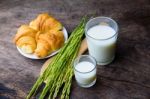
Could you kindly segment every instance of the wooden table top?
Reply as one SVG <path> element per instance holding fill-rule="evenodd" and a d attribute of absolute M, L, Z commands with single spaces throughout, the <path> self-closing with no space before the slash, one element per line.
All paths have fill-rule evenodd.
<path fill-rule="evenodd" d="M 100 16 L 105 16 L 110 17 L 117 21 L 119 25 L 119 36 L 117 46 L 117 51 L 115 60 L 109 65 L 103 67 L 99 66 L 98 67 L 97 81 L 96 85 L 88 89 L 80 88 L 77 84 L 73 77 L 73 82 L 71 90 L 70 98 L 73 99 L 150 99 L 150 0 L 138 0 L 134 1 L 130 0 L 71 0 L 1 0 L 0 3 L 0 99 L 24 99 L 27 94 L 36 80 L 39 74 L 42 64 L 47 60 L 33 60 L 23 57 L 17 50 L 15 46 L 12 42 L 12 39 L 15 34 L 18 27 L 22 24 L 27 24 L 31 20 L 35 18 L 39 13 L 47 12 L 55 17 L 62 22 L 67 29 L 69 34 L 79 22 L 82 16 L 87 15 L 91 17 Z"/>

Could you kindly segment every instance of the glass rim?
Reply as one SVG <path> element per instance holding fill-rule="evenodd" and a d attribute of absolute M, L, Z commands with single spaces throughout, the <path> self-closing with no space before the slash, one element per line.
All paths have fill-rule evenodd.
<path fill-rule="evenodd" d="M 82 55 L 78 57 L 74 60 L 74 65 L 73 66 L 74 70 L 80 73 L 84 74 L 89 73 L 96 69 L 96 67 L 97 63 L 95 58 L 93 56 L 89 55 Z M 86 72 L 82 72 L 78 70 L 75 68 L 77 64 L 75 66 L 75 62 L 82 57 L 86 57 L 84 56 L 89 57 L 95 62 L 94 67 L 92 70 Z M 84 61 L 87 62 L 89 61 Z M 93 64 L 93 63 L 92 62 L 92 64 Z"/>
<path fill-rule="evenodd" d="M 85 30 L 85 35 L 93 39 L 98 40 L 107 40 L 112 38 L 118 34 L 118 25 L 116 21 L 111 18 L 102 16 L 98 16 L 100 17 L 95 17 L 91 19 L 86 23 Z M 110 20 L 116 25 L 116 29 L 115 34 L 107 38 L 103 39 L 98 39 L 93 37 L 88 34 L 87 33 L 88 30 L 87 27 L 88 24 L 95 19 L 97 18 L 104 18 Z"/>

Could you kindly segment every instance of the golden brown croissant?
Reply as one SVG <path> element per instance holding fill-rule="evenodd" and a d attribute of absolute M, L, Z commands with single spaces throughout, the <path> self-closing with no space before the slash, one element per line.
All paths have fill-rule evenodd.
<path fill-rule="evenodd" d="M 61 31 L 51 30 L 49 31 L 48 31 L 45 33 L 39 33 L 37 38 L 36 36 L 37 45 L 37 49 L 36 47 L 35 54 L 39 57 L 44 57 L 48 55 L 50 53 L 51 53 L 56 50 L 60 48 L 64 43 L 64 37 L 62 32 Z"/>
<path fill-rule="evenodd" d="M 37 31 L 33 29 L 26 25 L 22 25 L 18 30 L 16 35 L 14 39 L 13 40 L 18 47 L 22 49 L 23 52 L 28 53 L 33 53 L 36 48 L 36 43 L 35 38 Z"/>
<path fill-rule="evenodd" d="M 51 29 L 61 30 L 62 28 L 62 27 L 61 23 L 51 16 L 50 16 L 46 13 L 42 14 L 40 14 L 36 19 L 30 22 L 29 26 L 34 29 L 41 31 L 45 32 L 43 31 L 49 31 Z"/>
<path fill-rule="evenodd" d="M 24 36 L 20 38 L 17 42 L 18 43 L 16 43 L 19 48 L 25 53 L 33 53 L 36 48 L 36 43 L 35 38 L 34 38 L 30 36 Z"/>
<path fill-rule="evenodd" d="M 54 51 L 60 48 L 64 43 L 64 36 L 62 31 L 62 27 L 61 23 L 51 16 L 45 13 L 46 14 L 40 14 L 37 18 L 30 22 L 29 26 L 27 25 L 22 25 L 18 30 L 16 34 L 16 35 L 13 40 L 18 47 L 25 53 L 33 53 L 37 56 L 40 57 L 44 57 L 48 55 Z"/>
<path fill-rule="evenodd" d="M 37 31 L 31 28 L 27 25 L 21 25 L 18 30 L 13 40 L 14 43 L 16 43 L 19 38 L 23 36 L 27 36 L 26 35 L 30 36 L 34 38 L 37 32 Z"/>

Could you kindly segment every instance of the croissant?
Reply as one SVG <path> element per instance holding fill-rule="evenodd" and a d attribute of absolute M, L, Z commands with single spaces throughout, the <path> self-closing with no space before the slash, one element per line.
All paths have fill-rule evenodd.
<path fill-rule="evenodd" d="M 16 35 L 14 39 L 13 40 L 16 45 L 20 48 L 21 48 L 23 52 L 28 53 L 33 53 L 36 48 L 36 43 L 35 38 L 37 31 L 33 29 L 26 25 L 22 25 L 18 30 Z"/>
<path fill-rule="evenodd" d="M 37 32 L 37 31 L 31 28 L 27 25 L 21 25 L 18 30 L 13 40 L 14 43 L 16 43 L 19 38 L 26 35 L 30 36 L 34 38 Z"/>
<path fill-rule="evenodd" d="M 33 53 L 37 56 L 40 57 L 44 57 L 63 46 L 64 42 L 64 36 L 62 30 L 62 24 L 57 20 L 51 16 L 47 15 L 49 14 L 43 13 L 45 14 L 40 14 L 37 18 L 30 22 L 29 25 L 22 25 L 18 30 L 13 40 L 16 45 L 25 53 Z"/>
<path fill-rule="evenodd" d="M 63 43 L 61 42 L 64 42 L 64 37 L 62 31 L 50 30 L 50 31 L 45 32 L 47 33 L 39 33 L 37 38 L 36 36 L 37 45 L 37 49 L 36 47 L 35 53 L 38 57 L 42 57 L 46 56 L 50 53 L 51 53 L 56 50 L 60 48 L 61 46 L 62 48 Z"/>
<path fill-rule="evenodd" d="M 50 16 L 46 13 L 42 14 L 40 14 L 36 19 L 30 22 L 29 26 L 34 29 L 41 31 L 46 31 L 51 29 L 60 30 L 62 29 L 62 27 L 61 23 L 51 16 Z"/>
<path fill-rule="evenodd" d="M 36 48 L 36 42 L 34 38 L 29 36 L 24 36 L 20 38 L 17 42 L 18 47 L 25 53 L 33 53 Z"/>

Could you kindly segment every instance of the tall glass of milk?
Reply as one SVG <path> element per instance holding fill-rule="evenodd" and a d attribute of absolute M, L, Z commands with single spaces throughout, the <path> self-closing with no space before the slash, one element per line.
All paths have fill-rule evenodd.
<path fill-rule="evenodd" d="M 88 21 L 85 28 L 85 33 L 87 41 L 88 46 L 89 54 L 95 58 L 97 62 L 98 65 L 106 65 L 112 62 L 115 56 L 115 50 L 116 44 L 118 33 L 118 26 L 116 22 L 112 19 L 107 17 L 97 17 L 95 18 L 94 18 Z"/>
<path fill-rule="evenodd" d="M 79 86 L 86 88 L 93 86 L 96 82 L 96 61 L 92 56 L 88 55 L 81 55 L 81 56 L 77 58 L 74 62 L 74 70 L 75 78 Z"/>

